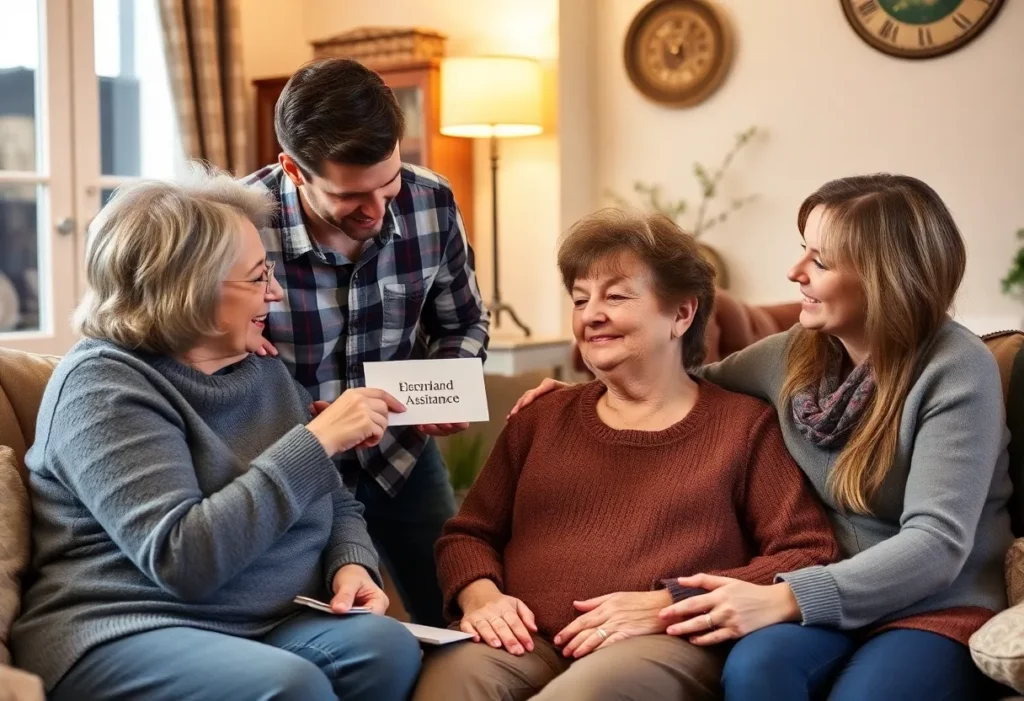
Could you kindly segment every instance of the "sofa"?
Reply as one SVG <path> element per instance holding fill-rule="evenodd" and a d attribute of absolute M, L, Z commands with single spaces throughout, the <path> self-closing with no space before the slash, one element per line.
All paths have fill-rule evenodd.
<path fill-rule="evenodd" d="M 40 701 L 44 698 L 41 679 L 9 667 L 8 636 L 11 625 L 20 608 L 21 576 L 28 564 L 30 545 L 30 522 L 24 456 L 34 437 L 36 416 L 45 386 L 59 358 L 0 349 L 0 698 L 21 701 Z"/>
<path fill-rule="evenodd" d="M 36 415 L 46 383 L 59 359 L 0 348 L 0 697 L 28 701 L 42 700 L 42 691 L 37 679 L 7 666 L 7 636 L 19 604 L 22 575 L 27 564 L 30 544 L 24 457 L 34 438 Z M 1019 538 L 1011 552 L 1019 552 L 1022 558 L 1016 564 L 1024 580 L 1024 518 L 1024 435 L 1024 353 L 1019 351 L 1024 344 L 1024 332 L 1008 331 L 983 337 L 1000 368 L 1004 398 L 1007 402 L 1007 421 L 1013 435 L 1010 446 L 1011 471 L 1016 489 L 1011 511 L 1014 516 L 1014 532 Z M 799 315 L 799 304 L 756 307 L 740 303 L 728 296 L 720 295 L 709 328 L 708 360 L 723 357 L 758 339 L 791 326 Z M 984 646 L 976 646 L 972 638 L 972 654 L 982 669 L 998 678 L 1019 680 L 1018 690 L 1024 691 L 1024 602 L 993 618 L 975 637 L 985 637 Z M 19 695 L 2 696 L 5 689 Z"/>

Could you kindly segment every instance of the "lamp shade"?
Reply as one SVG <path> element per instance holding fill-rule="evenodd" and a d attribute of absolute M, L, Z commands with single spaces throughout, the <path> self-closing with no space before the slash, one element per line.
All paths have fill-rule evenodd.
<path fill-rule="evenodd" d="M 531 58 L 487 56 L 444 59 L 441 65 L 441 133 L 450 136 L 477 138 L 530 136 L 542 133 L 542 77 L 539 63 Z"/>

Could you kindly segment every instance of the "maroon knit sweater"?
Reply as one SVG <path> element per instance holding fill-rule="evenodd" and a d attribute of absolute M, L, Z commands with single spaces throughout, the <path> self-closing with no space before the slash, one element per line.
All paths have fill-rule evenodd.
<path fill-rule="evenodd" d="M 701 381 L 697 403 L 685 419 L 662 431 L 614 430 L 597 416 L 596 403 L 606 389 L 597 381 L 548 394 L 509 420 L 458 515 L 447 523 L 436 548 L 438 571 L 449 619 L 460 617 L 456 596 L 466 585 L 480 578 L 491 578 L 502 592 L 521 599 L 534 612 L 541 635 L 553 636 L 577 615 L 571 602 L 618 591 L 647 591 L 661 586 L 660 580 L 704 572 L 770 585 L 775 574 L 836 560 L 839 550 L 826 517 L 783 443 L 774 410 L 758 400 Z"/>

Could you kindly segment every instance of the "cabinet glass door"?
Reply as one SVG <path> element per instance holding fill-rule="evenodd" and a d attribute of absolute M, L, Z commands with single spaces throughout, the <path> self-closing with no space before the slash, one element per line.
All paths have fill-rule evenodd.
<path fill-rule="evenodd" d="M 426 165 L 425 155 L 426 135 L 425 131 L 424 102 L 423 89 L 419 86 L 406 86 L 392 88 L 394 93 L 400 105 L 406 120 L 405 138 L 400 142 L 401 159 L 405 162 L 417 165 Z"/>

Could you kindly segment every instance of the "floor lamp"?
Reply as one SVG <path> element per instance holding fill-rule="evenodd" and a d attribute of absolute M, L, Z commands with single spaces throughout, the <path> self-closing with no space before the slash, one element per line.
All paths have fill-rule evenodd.
<path fill-rule="evenodd" d="M 530 329 L 520 319 L 512 307 L 502 300 L 500 289 L 498 215 L 498 139 L 538 135 L 542 132 L 542 79 L 539 63 L 528 57 L 482 56 L 444 59 L 441 68 L 441 133 L 449 136 L 489 139 L 492 187 L 492 260 L 493 288 L 492 299 L 488 306 L 494 330 L 500 329 L 502 315 L 507 313 L 526 336 L 530 337 Z"/>

